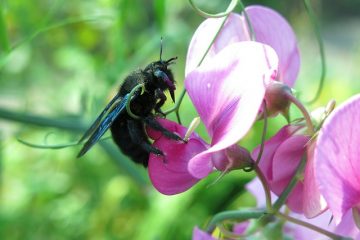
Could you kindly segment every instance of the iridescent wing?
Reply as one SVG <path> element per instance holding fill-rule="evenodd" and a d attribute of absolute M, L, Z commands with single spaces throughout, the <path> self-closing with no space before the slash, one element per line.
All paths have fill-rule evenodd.
<path fill-rule="evenodd" d="M 90 136 L 99 125 L 101 121 L 104 116 L 115 102 L 121 98 L 121 97 L 118 93 L 107 105 L 97 118 L 90 127 L 84 134 L 78 142 L 79 143 L 83 142 L 84 140 Z"/>
<path fill-rule="evenodd" d="M 78 157 L 82 156 L 99 140 L 110 127 L 113 123 L 117 116 L 126 108 L 126 104 L 129 98 L 129 94 L 122 97 L 117 94 L 110 102 L 100 114 L 91 126 L 85 133 L 82 137 L 79 142 L 81 142 L 86 139 L 89 139 L 85 143 L 83 147 L 77 156 Z"/>

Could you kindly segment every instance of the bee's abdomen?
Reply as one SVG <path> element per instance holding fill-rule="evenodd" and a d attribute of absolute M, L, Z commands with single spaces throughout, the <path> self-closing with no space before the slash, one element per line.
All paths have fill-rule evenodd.
<path fill-rule="evenodd" d="M 148 164 L 149 153 L 136 143 L 133 142 L 130 136 L 129 130 L 128 128 L 126 119 L 120 117 L 120 118 L 116 119 L 114 123 L 111 127 L 111 129 L 112 137 L 114 141 L 121 150 L 123 154 L 127 155 L 130 158 L 135 162 L 141 164 L 143 164 L 147 168 Z M 139 138 L 143 138 L 147 140 L 147 137 L 145 132 L 144 131 L 142 136 L 138 136 Z"/>

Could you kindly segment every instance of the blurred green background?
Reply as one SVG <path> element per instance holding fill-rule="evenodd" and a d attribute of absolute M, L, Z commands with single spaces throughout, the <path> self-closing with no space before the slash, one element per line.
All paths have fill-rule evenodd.
<path fill-rule="evenodd" d="M 192 34 L 203 19 L 197 15 L 186 0 L 90 0 L 86 1 L 36 0 L 2 0 L 0 4 L 0 185 L 0 239 L 189 239 L 195 225 L 203 227 L 215 213 L 223 210 L 254 206 L 254 199 L 242 189 L 254 175 L 242 172 L 232 172 L 215 185 L 209 186 L 216 178 L 215 174 L 202 181 L 188 192 L 174 196 L 164 196 L 155 191 L 148 180 L 147 171 L 128 160 L 113 144 L 111 140 L 102 141 L 81 159 L 75 158 L 81 146 L 58 149 L 38 149 L 21 144 L 17 139 L 41 145 L 58 145 L 76 142 L 84 131 L 117 90 L 123 78 L 134 69 L 143 67 L 159 58 L 160 36 L 164 38 L 164 58 L 178 56 L 179 60 L 172 66 L 177 82 L 178 96 L 183 86 L 186 53 Z M 360 2 L 356 0 L 333 0 L 330 6 L 327 1 L 314 1 L 314 6 L 325 41 L 328 68 L 326 82 L 321 98 L 313 105 L 309 106 L 310 111 L 334 98 L 340 102 L 360 91 L 359 51 L 360 27 Z M 309 99 L 315 92 L 320 74 L 320 58 L 313 30 L 304 8 L 302 1 L 244 1 L 245 5 L 260 4 L 272 7 L 285 16 L 293 26 L 298 38 L 302 56 L 302 66 L 296 89 L 301 99 Z M 217 12 L 225 9 L 229 1 L 216 1 L 196 0 L 200 7 L 210 12 Z M 262 123 L 258 123 L 242 143 L 251 149 L 259 143 Z M 186 96 L 180 112 L 185 126 L 197 115 Z M 286 123 L 282 117 L 271 119 L 269 136 Z M 204 127 L 199 127 L 200 134 L 206 138 Z M 173 113 L 168 118 L 175 119 Z"/>

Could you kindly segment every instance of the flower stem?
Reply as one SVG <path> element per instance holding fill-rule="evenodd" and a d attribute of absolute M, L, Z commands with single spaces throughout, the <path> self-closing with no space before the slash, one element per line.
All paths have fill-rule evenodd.
<path fill-rule="evenodd" d="M 256 41 L 256 36 L 255 32 L 251 23 L 251 21 L 245 9 L 245 7 L 241 0 L 239 2 L 240 7 L 241 6 L 243 13 L 243 14 L 245 18 L 246 24 L 249 32 L 250 38 L 252 41 Z"/>
<path fill-rule="evenodd" d="M 204 17 L 205 18 L 220 18 L 226 16 L 233 11 L 238 3 L 239 0 L 232 0 L 229 5 L 226 11 L 215 14 L 213 14 L 207 13 L 198 8 L 193 2 L 193 0 L 189 0 L 190 5 L 193 7 L 193 8 L 199 15 Z"/>
<path fill-rule="evenodd" d="M 47 127 L 51 127 L 68 131 L 72 133 L 84 132 L 89 125 L 84 123 L 81 119 L 77 118 L 62 118 L 56 117 L 52 118 L 48 117 L 40 116 L 28 113 L 21 113 L 6 109 L 0 108 L 0 119 L 3 119 L 16 122 L 35 125 L 36 126 Z M 140 187 L 145 188 L 149 185 L 145 177 L 132 162 L 127 160 L 114 145 L 109 143 L 105 141 L 100 141 L 99 143 L 102 147 L 121 170 L 128 174 Z"/>
<path fill-rule="evenodd" d="M 140 95 L 145 91 L 145 85 L 143 84 L 139 84 L 135 86 L 131 91 L 128 96 L 128 98 L 126 102 L 126 110 L 129 116 L 133 118 L 134 119 L 140 119 L 140 117 L 135 114 L 131 111 L 130 104 L 132 99 L 136 92 L 140 88 L 142 88 Z"/>
<path fill-rule="evenodd" d="M 334 240 L 340 240 L 351 239 L 349 238 L 337 235 L 333 233 L 319 227 L 311 224 L 307 222 L 303 221 L 300 220 L 287 215 L 280 212 L 277 212 L 275 215 L 280 218 L 285 220 L 296 224 L 307 228 L 317 232 L 326 236 Z"/>
<path fill-rule="evenodd" d="M 268 212 L 272 212 L 272 205 L 271 194 L 270 189 L 268 185 L 265 177 L 261 170 L 258 166 L 259 165 L 255 165 L 255 171 L 263 187 L 265 194 L 266 204 L 266 208 Z"/>
<path fill-rule="evenodd" d="M 267 130 L 267 114 L 266 101 L 263 101 L 263 106 L 264 122 L 263 130 L 262 134 L 260 148 L 259 153 L 255 162 L 256 165 L 258 165 L 261 159 L 263 153 L 265 142 L 265 138 Z"/>
<path fill-rule="evenodd" d="M 217 224 L 225 220 L 230 219 L 235 219 L 241 222 L 250 219 L 256 219 L 266 214 L 263 210 L 254 209 L 252 210 L 240 210 L 226 211 L 216 214 L 211 220 L 208 225 L 207 232 L 212 232 L 215 228 Z"/>
<path fill-rule="evenodd" d="M 315 102 L 319 97 L 323 88 L 326 72 L 326 66 L 324 44 L 321 36 L 320 29 L 320 28 L 316 19 L 315 14 L 312 8 L 309 0 L 303 0 L 303 1 L 305 8 L 313 27 L 319 47 L 321 62 L 321 71 L 320 82 L 318 88 L 314 97 L 309 102 L 308 100 L 308 104 L 311 104 Z"/>
<path fill-rule="evenodd" d="M 294 103 L 302 113 L 306 122 L 308 133 L 311 136 L 315 135 L 314 128 L 310 115 L 302 103 L 290 93 L 287 93 L 286 95 L 290 102 Z"/>

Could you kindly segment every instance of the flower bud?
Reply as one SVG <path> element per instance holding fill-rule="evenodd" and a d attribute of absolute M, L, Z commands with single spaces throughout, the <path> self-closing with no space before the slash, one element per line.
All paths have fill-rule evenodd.
<path fill-rule="evenodd" d="M 246 149 L 235 144 L 213 155 L 212 160 L 213 163 L 216 169 L 223 172 L 228 172 L 232 170 L 239 169 L 243 169 L 249 167 L 251 167 L 253 163 L 250 152 Z"/>
<path fill-rule="evenodd" d="M 273 81 L 266 89 L 265 96 L 266 105 L 267 109 L 267 112 L 270 117 L 275 116 L 280 113 L 284 115 L 287 119 L 288 115 L 289 107 L 291 102 L 289 100 L 287 96 L 288 94 L 292 94 L 291 88 L 286 85 L 282 83 L 277 81 Z"/>

